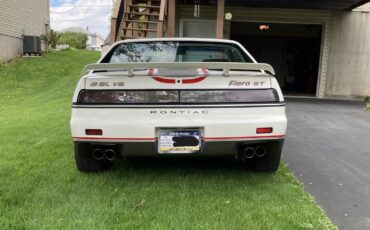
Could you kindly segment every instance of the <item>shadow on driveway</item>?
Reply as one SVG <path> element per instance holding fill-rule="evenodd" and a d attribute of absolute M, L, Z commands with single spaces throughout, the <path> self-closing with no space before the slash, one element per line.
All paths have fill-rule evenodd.
<path fill-rule="evenodd" d="M 370 113 L 363 110 L 365 103 L 309 99 L 288 99 L 287 113 L 288 119 L 288 132 L 283 153 L 283 158 L 296 175 L 304 184 L 307 191 L 312 194 L 334 223 L 338 225 L 340 229 L 370 229 Z"/>

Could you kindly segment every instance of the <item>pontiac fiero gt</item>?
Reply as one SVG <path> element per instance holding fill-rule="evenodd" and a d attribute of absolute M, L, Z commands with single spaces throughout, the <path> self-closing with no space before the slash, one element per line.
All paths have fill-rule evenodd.
<path fill-rule="evenodd" d="M 126 40 L 115 43 L 107 53 L 96 63 L 85 67 L 73 97 L 71 124 L 71 130 L 75 148 L 75 156 L 77 167 L 80 171 L 89 172 L 109 169 L 114 161 L 120 159 L 142 157 L 189 156 L 193 157 L 212 156 L 230 156 L 245 162 L 253 169 L 260 171 L 274 171 L 278 168 L 287 125 L 284 99 L 277 81 L 274 76 L 274 70 L 270 65 L 257 62 L 242 45 L 234 41 L 211 39 L 170 38 L 148 39 Z"/>

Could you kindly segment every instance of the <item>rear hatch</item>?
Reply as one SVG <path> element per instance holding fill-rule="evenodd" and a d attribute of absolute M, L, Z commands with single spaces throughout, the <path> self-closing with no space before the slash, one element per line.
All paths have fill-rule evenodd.
<path fill-rule="evenodd" d="M 79 102 L 85 104 L 168 104 L 219 104 L 242 103 L 268 103 L 280 101 L 279 100 L 276 90 L 271 89 L 271 77 L 263 73 L 240 71 L 231 73 L 228 77 L 224 76 L 221 71 L 211 71 L 204 69 L 186 70 L 153 69 L 138 72 L 132 77 L 127 77 L 127 72 L 116 72 L 94 73 L 85 78 L 85 90 L 81 91 L 79 98 Z"/>
<path fill-rule="evenodd" d="M 89 73 L 84 79 L 85 81 L 84 90 L 80 91 L 78 103 L 83 104 L 200 104 L 210 104 L 219 103 L 223 104 L 238 103 L 264 103 L 279 102 L 279 97 L 277 91 L 272 89 L 271 76 L 263 72 L 266 70 L 273 73 L 274 71 L 271 65 L 255 63 L 130 63 L 128 64 L 97 64 L 87 66 L 84 71 L 89 71 Z"/>

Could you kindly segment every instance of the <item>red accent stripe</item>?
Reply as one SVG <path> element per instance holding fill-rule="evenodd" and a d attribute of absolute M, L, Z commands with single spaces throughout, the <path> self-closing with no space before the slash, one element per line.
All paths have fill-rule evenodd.
<path fill-rule="evenodd" d="M 88 140 L 111 140 L 115 141 L 119 140 L 128 141 L 155 141 L 159 138 L 104 138 L 94 137 L 96 138 L 92 137 L 73 137 L 73 139 Z"/>
<path fill-rule="evenodd" d="M 252 139 L 272 138 L 285 138 L 285 135 L 271 135 L 269 136 L 250 136 L 230 137 L 204 137 L 201 139 L 206 140 L 233 140 Z M 98 140 L 125 141 L 155 141 L 159 139 L 157 138 L 113 138 L 87 137 L 73 137 L 73 139 L 82 140 Z"/>
<path fill-rule="evenodd" d="M 170 79 L 158 77 L 153 77 L 153 79 L 159 82 L 163 83 L 174 84 L 176 83 L 176 79 Z"/>
<path fill-rule="evenodd" d="M 185 79 L 181 81 L 183 85 L 184 84 L 190 84 L 197 83 L 202 81 L 207 77 L 205 76 L 202 76 L 191 79 Z M 155 80 L 162 83 L 173 84 L 177 83 L 176 82 L 176 79 L 162 78 L 164 77 L 158 76 L 154 76 L 156 77 L 151 77 Z M 154 74 L 154 68 L 149 68 L 148 71 L 148 76 L 153 76 Z M 201 71 L 202 71 L 204 75 L 208 75 L 208 70 L 204 68 L 202 68 Z"/>
<path fill-rule="evenodd" d="M 182 84 L 190 84 L 197 83 L 202 81 L 207 77 L 197 77 L 199 78 L 187 79 L 182 80 Z"/>
<path fill-rule="evenodd" d="M 205 137 L 202 139 L 207 140 L 232 140 L 249 139 L 253 139 L 270 138 L 285 138 L 285 135 L 271 135 L 267 136 L 249 136 L 233 137 Z"/>

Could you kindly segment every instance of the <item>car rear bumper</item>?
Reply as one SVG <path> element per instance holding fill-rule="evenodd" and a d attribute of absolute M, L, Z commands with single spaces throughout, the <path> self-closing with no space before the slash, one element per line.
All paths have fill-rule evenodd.
<path fill-rule="evenodd" d="M 96 149 L 106 150 L 111 149 L 117 153 L 117 158 L 128 158 L 151 157 L 170 157 L 174 156 L 179 157 L 232 157 L 239 158 L 247 146 L 248 147 L 254 147 L 263 146 L 266 150 L 266 154 L 280 154 L 282 150 L 284 139 L 276 139 L 272 140 L 265 140 L 243 141 L 211 141 L 203 142 L 201 152 L 193 153 L 162 154 L 158 153 L 158 141 L 152 142 L 96 142 L 76 141 L 73 143 L 77 146 L 83 146 L 87 151 L 92 153 Z"/>
<path fill-rule="evenodd" d="M 159 131 L 162 129 L 196 129 L 201 131 L 202 150 L 199 155 L 222 155 L 235 154 L 241 146 L 248 144 L 263 143 L 281 143 L 285 137 L 287 122 L 285 111 L 285 106 L 280 105 L 268 106 L 228 107 L 217 107 L 211 108 L 207 107 L 191 108 L 72 108 L 71 128 L 72 136 L 75 143 L 89 143 L 96 146 L 101 145 L 111 145 L 116 148 L 124 155 L 134 155 L 139 156 L 158 155 L 158 143 Z M 274 132 L 266 134 L 257 134 L 256 129 L 262 127 L 272 127 Z M 101 129 L 103 133 L 98 136 L 92 136 L 86 135 L 86 129 Z"/>

